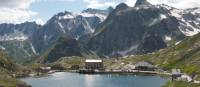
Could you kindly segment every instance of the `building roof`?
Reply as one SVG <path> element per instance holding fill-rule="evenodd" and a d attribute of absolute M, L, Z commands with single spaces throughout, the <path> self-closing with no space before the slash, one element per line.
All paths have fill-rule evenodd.
<path fill-rule="evenodd" d="M 179 69 L 172 69 L 172 74 L 175 75 L 180 75 L 181 74 L 181 70 Z"/>
<path fill-rule="evenodd" d="M 141 62 L 137 62 L 139 63 L 135 64 L 136 67 L 141 66 L 154 67 L 154 65 L 148 62 L 143 61 Z"/>
<path fill-rule="evenodd" d="M 102 62 L 102 60 L 92 59 L 86 59 L 85 62 Z"/>
<path fill-rule="evenodd" d="M 40 67 L 40 69 L 51 69 L 51 67 Z"/>

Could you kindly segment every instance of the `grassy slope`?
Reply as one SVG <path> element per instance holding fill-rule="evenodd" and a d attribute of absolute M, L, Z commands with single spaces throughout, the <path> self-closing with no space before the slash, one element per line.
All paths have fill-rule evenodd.
<path fill-rule="evenodd" d="M 143 61 L 144 60 L 149 61 L 162 68 L 165 70 L 171 71 L 171 69 L 176 68 L 180 68 L 182 71 L 183 72 L 188 74 L 192 76 L 193 75 L 195 75 L 194 79 L 196 80 L 200 80 L 200 34 L 199 34 L 192 37 L 189 37 L 183 40 L 177 45 L 172 45 L 169 47 L 150 54 L 140 55 L 135 56 L 131 56 L 127 58 L 121 58 L 116 62 L 112 62 L 116 59 L 106 59 L 104 64 L 106 68 L 118 68 L 122 67 L 127 64 L 130 64 L 135 63 L 139 61 Z M 190 84 L 182 82 L 168 82 L 165 87 L 200 87 L 199 84 Z M 124 63 L 123 65 L 121 64 Z"/>
<path fill-rule="evenodd" d="M 10 59 L 9 61 L 9 57 L 4 53 L 0 50 L 0 86 L 7 87 L 16 87 L 17 84 L 23 84 L 23 83 L 19 81 L 14 78 L 11 77 L 11 74 L 16 73 L 21 70 L 20 69 L 20 68 L 17 64 L 13 63 Z"/>
<path fill-rule="evenodd" d="M 195 84 L 183 82 L 174 82 L 170 81 L 166 83 L 163 87 L 200 87 L 200 84 Z"/>
<path fill-rule="evenodd" d="M 188 74 L 191 75 L 195 75 L 194 79 L 196 80 L 200 80 L 200 34 L 196 35 L 192 37 L 189 37 L 185 39 L 180 43 L 178 45 L 174 45 L 165 49 L 163 49 L 159 51 L 149 54 L 137 56 L 127 58 L 120 60 L 123 62 L 131 63 L 144 60 L 150 61 L 157 65 L 157 66 L 161 67 L 166 70 L 171 71 L 172 68 L 180 68 L 183 72 Z M 182 82 L 168 82 L 165 87 L 200 87 L 200 85 L 198 84 L 190 84 Z"/>
<path fill-rule="evenodd" d="M 156 65 L 166 70 L 171 71 L 172 68 L 180 68 L 183 72 L 188 74 L 190 75 L 194 74 L 196 75 L 195 78 L 196 80 L 200 80 L 200 40 L 200 34 L 199 34 L 192 37 L 189 37 L 180 42 L 178 45 L 173 45 L 165 49 L 160 50 L 156 52 L 150 54 L 134 56 L 126 58 L 120 58 L 120 60 L 115 63 L 114 62 L 113 63 L 114 59 L 104 59 L 106 68 L 114 68 L 121 67 L 121 64 L 122 62 L 126 64 L 133 63 L 135 63 L 139 61 L 143 61 L 144 60 L 153 62 Z M 73 59 L 69 58 L 64 58 L 66 59 L 60 60 L 56 63 L 59 64 L 64 64 L 64 66 L 70 66 L 74 64 L 82 64 L 84 60 L 80 59 L 82 58 Z M 187 87 L 185 86 L 192 87 L 200 87 L 199 84 L 190 84 L 182 82 L 168 82 L 165 87 Z M 123 68 L 123 65 L 122 66 Z"/>

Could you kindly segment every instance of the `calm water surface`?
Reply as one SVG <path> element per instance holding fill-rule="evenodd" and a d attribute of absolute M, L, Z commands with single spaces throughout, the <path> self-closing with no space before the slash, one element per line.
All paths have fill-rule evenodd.
<path fill-rule="evenodd" d="M 123 75 L 112 74 L 98 75 L 90 75 L 73 73 L 61 72 L 57 72 L 59 73 L 55 73 L 47 77 L 35 78 L 26 78 L 21 80 L 26 82 L 34 87 L 160 87 L 166 83 L 167 79 L 159 77 L 160 76 L 147 76 Z"/>

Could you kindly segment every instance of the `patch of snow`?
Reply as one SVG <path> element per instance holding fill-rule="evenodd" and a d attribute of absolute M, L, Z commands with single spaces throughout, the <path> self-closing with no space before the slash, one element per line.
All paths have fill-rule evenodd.
<path fill-rule="evenodd" d="M 62 32 L 65 33 L 66 33 L 64 29 L 64 27 L 59 21 L 58 24 L 60 27 Z"/>
<path fill-rule="evenodd" d="M 130 57 L 134 57 L 136 55 L 130 55 Z"/>
<path fill-rule="evenodd" d="M 100 18 L 100 20 L 101 22 L 105 20 L 107 16 L 107 15 L 100 14 L 96 13 L 90 13 L 85 12 L 81 13 L 77 13 L 67 14 L 63 16 L 59 16 L 58 18 L 59 20 L 64 19 L 73 19 L 77 17 L 77 16 L 90 17 L 96 17 Z"/>
<path fill-rule="evenodd" d="M 6 50 L 6 48 L 2 46 L 0 46 L 0 49 L 5 50 Z"/>
<path fill-rule="evenodd" d="M 77 14 L 82 16 L 85 17 L 96 17 L 100 18 L 101 22 L 105 20 L 107 16 L 101 14 L 97 14 L 85 13 L 79 13 L 81 14 Z"/>
<path fill-rule="evenodd" d="M 59 20 L 64 19 L 71 19 L 75 18 L 74 15 L 68 14 L 67 14 L 63 16 L 59 16 Z"/>
<path fill-rule="evenodd" d="M 171 41 L 173 39 L 171 37 L 166 35 L 165 38 L 166 41 Z"/>
<path fill-rule="evenodd" d="M 195 19 L 198 21 L 200 21 L 200 18 Z"/>
<path fill-rule="evenodd" d="M 200 32 L 200 28 L 199 21 L 200 23 L 199 18 L 197 14 L 197 18 L 195 20 L 191 19 L 193 20 L 187 18 L 181 17 L 182 18 L 177 18 L 179 22 L 180 25 L 179 28 L 182 33 L 187 36 L 193 36 L 199 33 Z M 189 11 L 190 12 L 186 11 L 181 13 L 179 13 L 183 15 L 184 14 L 188 14 L 191 12 Z"/>
<path fill-rule="evenodd" d="M 188 82 L 191 82 L 192 80 L 193 79 L 189 76 L 185 74 L 180 77 L 182 78 L 186 78 Z"/>
<path fill-rule="evenodd" d="M 137 10 L 141 9 L 138 7 L 133 8 L 136 10 Z"/>
<path fill-rule="evenodd" d="M 174 9 L 171 11 L 171 15 L 177 18 L 181 18 L 182 16 L 182 14 L 180 14 L 184 11 L 179 9 L 178 9 Z"/>
<path fill-rule="evenodd" d="M 173 9 L 174 8 L 165 4 L 160 4 L 162 5 L 156 5 L 157 8 L 163 7 L 169 10 Z"/>
<path fill-rule="evenodd" d="M 200 31 L 200 30 L 195 30 L 191 31 L 188 29 L 184 30 L 180 29 L 183 34 L 187 36 L 193 36 L 199 33 Z"/>
<path fill-rule="evenodd" d="M 177 45 L 181 43 L 183 41 L 179 41 L 174 44 Z"/>
<path fill-rule="evenodd" d="M 33 45 L 32 44 L 31 42 L 31 48 L 35 55 L 36 54 L 37 54 L 35 49 Z"/>
<path fill-rule="evenodd" d="M 162 19 L 166 19 L 168 17 L 166 15 L 162 14 L 160 14 L 160 18 Z"/>
<path fill-rule="evenodd" d="M 135 46 L 131 46 L 129 49 L 125 50 L 116 52 L 123 56 L 126 56 L 127 54 L 135 49 L 137 49 L 138 45 L 133 45 Z"/>
<path fill-rule="evenodd" d="M 169 10 L 172 12 L 170 12 L 171 16 L 177 17 L 175 18 L 178 20 L 180 25 L 179 28 L 182 33 L 187 36 L 193 36 L 199 33 L 200 31 L 200 15 L 199 17 L 200 10 L 199 8 L 189 9 L 185 9 L 187 10 L 172 8 L 174 9 Z M 188 15 L 186 14 L 192 15 L 192 20 L 189 16 L 189 18 L 186 16 L 182 16 L 184 15 Z"/>
<path fill-rule="evenodd" d="M 200 8 L 194 10 L 193 9 L 191 13 L 194 14 L 199 14 L 200 12 Z"/>
<path fill-rule="evenodd" d="M 44 25 L 46 23 L 41 19 L 39 18 L 35 20 L 36 23 L 40 25 Z"/>
<path fill-rule="evenodd" d="M 187 36 L 193 36 L 199 33 L 200 31 L 200 29 L 196 28 L 189 23 L 187 22 L 185 22 L 186 21 L 182 19 L 182 21 L 183 21 L 186 23 L 180 23 L 180 24 L 179 28 L 182 33 Z"/>
<path fill-rule="evenodd" d="M 79 40 L 80 36 L 78 36 L 74 39 Z"/>
<path fill-rule="evenodd" d="M 154 25 L 160 22 L 161 21 L 160 18 L 156 18 L 152 20 L 148 25 L 149 27 Z"/>
<path fill-rule="evenodd" d="M 200 81 L 194 80 L 194 83 L 199 84 L 200 84 Z"/>
<path fill-rule="evenodd" d="M 45 34 L 44 36 L 44 40 L 47 41 L 48 36 Z"/>
<path fill-rule="evenodd" d="M 87 22 L 89 21 L 86 21 L 86 25 L 84 25 L 85 29 L 87 29 L 91 32 L 94 33 L 94 29 L 92 28 L 91 27 L 89 23 Z"/>
<path fill-rule="evenodd" d="M 128 58 L 130 56 L 127 55 L 125 56 L 122 57 L 124 58 Z"/>
<path fill-rule="evenodd" d="M 20 32 L 16 32 L 12 34 L 6 34 L 2 36 L 0 36 L 0 41 L 10 41 L 15 40 L 20 41 L 24 41 L 28 39 L 28 36 L 27 36 Z"/>
<path fill-rule="evenodd" d="M 160 14 L 160 16 L 151 20 L 148 25 L 149 27 L 154 25 L 158 23 L 164 19 L 166 19 L 168 17 L 164 14 Z"/>
<path fill-rule="evenodd" d="M 198 25 L 200 24 L 200 22 L 198 22 L 194 21 L 195 24 Z"/>
<path fill-rule="evenodd" d="M 30 53 L 27 52 L 27 50 L 22 50 L 30 57 L 31 56 Z"/>

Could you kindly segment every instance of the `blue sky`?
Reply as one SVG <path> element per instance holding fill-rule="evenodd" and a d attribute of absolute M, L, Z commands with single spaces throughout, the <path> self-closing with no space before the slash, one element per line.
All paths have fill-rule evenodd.
<path fill-rule="evenodd" d="M 75 12 L 80 12 L 85 9 L 90 8 L 106 9 L 109 5 L 110 6 L 116 7 L 114 6 L 122 2 L 126 2 L 126 0 L 98 0 L 100 1 L 96 0 L 39 0 L 41 1 L 36 1 L 36 2 L 31 4 L 30 6 L 30 10 L 35 11 L 33 12 L 38 12 L 39 14 L 37 16 L 33 17 L 35 19 L 40 18 L 44 21 L 46 21 L 51 18 L 54 14 L 56 14 L 60 12 L 66 11 Z"/>
<path fill-rule="evenodd" d="M 83 8 L 87 8 L 86 7 L 81 0 L 79 1 L 56 1 L 58 2 L 52 1 L 44 1 L 36 2 L 30 5 L 30 10 L 34 11 L 35 12 L 40 13 L 36 16 L 34 17 L 36 18 L 40 18 L 45 21 L 47 20 L 55 14 L 59 13 L 60 12 L 66 11 L 77 12 L 81 11 Z"/>
<path fill-rule="evenodd" d="M 68 11 L 73 12 L 80 12 L 85 9 L 89 8 L 93 8 L 104 9 L 110 6 L 116 7 L 115 6 L 118 4 L 122 2 L 123 2 L 133 7 L 136 1 L 137 0 L 0 0 L 0 23 L 21 23 L 27 21 L 35 21 L 40 24 L 44 24 L 47 21 L 54 15 L 60 12 Z M 200 5 L 200 0 L 148 0 L 150 3 L 155 4 L 162 4 L 162 3 L 178 8 L 182 9 L 195 7 L 199 7 Z"/>

